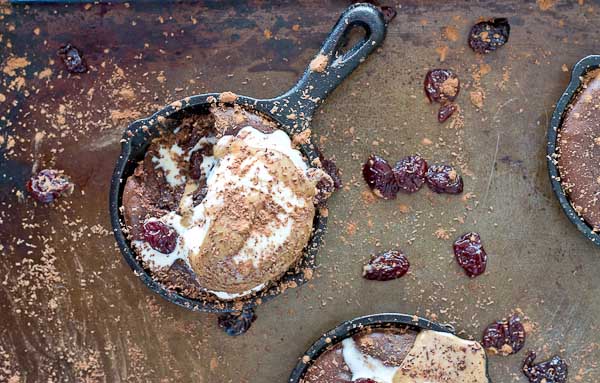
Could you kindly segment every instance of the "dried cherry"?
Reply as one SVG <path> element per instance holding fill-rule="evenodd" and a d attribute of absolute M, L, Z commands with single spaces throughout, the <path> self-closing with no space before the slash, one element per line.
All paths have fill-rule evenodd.
<path fill-rule="evenodd" d="M 323 169 L 332 179 L 336 190 L 340 189 L 343 185 L 340 175 L 339 169 L 333 160 L 329 159 L 325 159 L 321 154 L 319 154 L 320 162 L 321 160 L 321 165 Z"/>
<path fill-rule="evenodd" d="M 458 263 L 465 271 L 469 277 L 475 277 L 485 272 L 487 261 L 487 255 L 482 245 L 479 233 L 469 232 L 458 238 L 454 243 L 454 251 L 455 257 Z"/>
<path fill-rule="evenodd" d="M 554 356 L 550 360 L 536 364 L 533 363 L 536 358 L 536 353 L 532 351 L 528 353 L 526 359 L 524 360 L 522 368 L 523 372 L 529 380 L 530 383 L 566 383 L 568 375 L 568 365 L 563 359 L 558 356 Z"/>
<path fill-rule="evenodd" d="M 320 206 L 325 206 L 325 203 L 331 195 L 336 189 L 335 185 L 335 181 L 329 176 L 323 176 L 318 182 L 316 186 L 317 192 L 314 198 L 315 205 Z"/>
<path fill-rule="evenodd" d="M 79 50 L 70 44 L 66 44 L 65 46 L 61 47 L 58 51 L 59 56 L 61 57 L 68 71 L 74 73 L 83 73 L 87 71 L 87 66 Z"/>
<path fill-rule="evenodd" d="M 427 184 L 431 190 L 437 193 L 460 194 L 463 190 L 463 182 L 462 178 L 452 166 L 440 164 L 435 164 L 430 166 L 426 174 L 426 180 Z"/>
<path fill-rule="evenodd" d="M 477 53 L 488 53 L 494 51 L 503 45 L 508 41 L 510 32 L 510 26 L 506 18 L 495 18 L 490 20 L 477 23 L 471 29 L 468 41 L 470 47 Z"/>
<path fill-rule="evenodd" d="M 497 352 L 507 355 L 516 353 L 521 350 L 525 342 L 526 335 L 524 327 L 519 317 L 515 313 L 508 318 L 504 318 L 491 324 L 485 329 L 482 340 L 482 345 L 487 349 L 492 349 Z"/>
<path fill-rule="evenodd" d="M 363 267 L 363 277 L 370 280 L 386 281 L 401 277 L 406 274 L 410 266 L 410 264 L 406 256 L 400 251 L 390 250 L 392 251 L 387 251 L 372 257 L 368 264 Z"/>
<path fill-rule="evenodd" d="M 239 313 L 227 313 L 223 314 L 218 317 L 218 324 L 228 335 L 233 336 L 238 336 L 248 331 L 252 324 L 256 319 L 256 315 L 253 309 L 245 308 Z"/>
<path fill-rule="evenodd" d="M 45 203 L 49 203 L 53 201 L 57 198 L 63 195 L 67 195 L 73 193 L 74 185 L 69 181 L 71 180 L 60 171 L 53 169 L 44 169 L 31 177 L 26 184 L 26 188 L 33 198 L 39 202 Z"/>
<path fill-rule="evenodd" d="M 440 106 L 438 113 L 438 122 L 442 123 L 452 116 L 452 115 L 457 109 L 457 108 L 456 104 L 451 103 L 447 103 Z"/>
<path fill-rule="evenodd" d="M 143 224 L 143 236 L 153 249 L 164 254 L 169 254 L 173 252 L 177 244 L 178 234 L 174 229 L 160 221 L 153 220 L 147 221 Z"/>
<path fill-rule="evenodd" d="M 397 13 L 397 12 L 393 6 L 380 6 L 380 9 L 383 15 L 384 20 L 386 24 L 388 24 L 396 17 Z"/>
<path fill-rule="evenodd" d="M 428 167 L 427 162 L 418 155 L 412 155 L 404 158 L 397 162 L 393 168 L 393 172 L 400 189 L 406 192 L 411 193 L 418 191 L 422 186 L 425 181 L 425 178 Z"/>
<path fill-rule="evenodd" d="M 446 69 L 434 69 L 427 72 L 424 82 L 424 90 L 430 102 L 437 102 L 442 103 L 448 101 L 454 101 L 456 98 L 460 90 L 460 82 L 458 77 L 452 70 Z"/>
<path fill-rule="evenodd" d="M 374 193 L 380 197 L 386 199 L 394 199 L 400 188 L 390 165 L 386 160 L 376 155 L 371 155 L 367 161 L 363 166 L 363 176 L 365 180 Z"/>

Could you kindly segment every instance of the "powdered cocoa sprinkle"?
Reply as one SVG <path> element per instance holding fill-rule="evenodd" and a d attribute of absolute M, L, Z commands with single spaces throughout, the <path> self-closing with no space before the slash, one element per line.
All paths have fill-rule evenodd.
<path fill-rule="evenodd" d="M 10 76 L 15 76 L 18 69 L 27 68 L 31 63 L 27 58 L 21 57 L 12 57 L 8 58 L 4 67 L 3 68 L 4 73 Z"/>
<path fill-rule="evenodd" d="M 228 92 L 224 92 L 219 95 L 219 100 L 220 102 L 229 103 L 234 103 L 238 96 L 235 93 L 227 91 Z"/>
<path fill-rule="evenodd" d="M 141 117 L 141 112 L 129 109 L 123 110 L 110 110 L 110 118 L 115 125 L 122 122 L 132 122 L 137 119 Z"/>
<path fill-rule="evenodd" d="M 484 94 L 482 90 L 474 90 L 469 93 L 471 103 L 479 109 L 482 109 L 484 105 L 484 98 L 485 98 Z"/>
<path fill-rule="evenodd" d="M 459 35 L 459 33 L 456 27 L 452 26 L 448 26 L 443 29 L 443 35 L 449 40 L 454 42 L 458 41 Z"/>
<path fill-rule="evenodd" d="M 319 54 L 312 60 L 309 66 L 310 70 L 314 72 L 318 72 L 320 73 L 324 72 L 327 67 L 329 59 L 326 55 Z"/>
<path fill-rule="evenodd" d="M 306 129 L 303 131 L 293 136 L 292 143 L 293 141 L 293 145 L 298 146 L 302 145 L 307 144 L 310 142 L 311 131 L 310 129 Z"/>
<path fill-rule="evenodd" d="M 49 68 L 45 68 L 45 69 L 39 72 L 38 77 L 40 79 L 50 79 L 50 78 L 52 75 L 52 70 Z"/>
<path fill-rule="evenodd" d="M 449 229 L 439 228 L 434 232 L 434 236 L 439 239 L 443 240 L 447 240 L 451 239 L 450 233 L 456 231 L 453 229 Z"/>
<path fill-rule="evenodd" d="M 556 2 L 556 0 L 537 0 L 537 4 L 540 10 L 545 11 L 550 9 L 553 8 Z"/>
<path fill-rule="evenodd" d="M 459 83 L 459 79 L 455 77 L 450 77 L 442 83 L 441 88 L 442 93 L 447 95 L 450 96 L 455 96 L 458 92 Z"/>
<path fill-rule="evenodd" d="M 446 59 L 449 48 L 447 45 L 443 45 L 441 46 L 436 48 L 436 52 L 438 53 L 440 62 L 444 62 Z"/>

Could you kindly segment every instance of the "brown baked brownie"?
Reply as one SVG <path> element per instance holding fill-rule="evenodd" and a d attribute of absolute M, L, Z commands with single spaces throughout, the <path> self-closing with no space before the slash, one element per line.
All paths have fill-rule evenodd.
<path fill-rule="evenodd" d="M 600 160 L 600 69 L 591 71 L 584 76 L 582 88 L 569 106 L 565 114 L 559 133 L 558 152 L 559 150 L 558 166 L 562 185 L 575 211 L 596 231 L 600 230 L 600 168 L 599 164 Z"/>

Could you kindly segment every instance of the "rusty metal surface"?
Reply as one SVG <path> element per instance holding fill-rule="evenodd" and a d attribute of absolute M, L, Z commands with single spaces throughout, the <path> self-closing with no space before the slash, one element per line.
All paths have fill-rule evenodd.
<path fill-rule="evenodd" d="M 267 2 L 164 5 L 159 3 L 120 5 L 2 7 L 0 51 L 0 130 L 2 154 L 0 167 L 0 381 L 23 381 L 284 382 L 302 352 L 323 332 L 348 319 L 365 314 L 387 311 L 414 313 L 454 325 L 464 336 L 479 338 L 484 325 L 519 308 L 534 324 L 525 348 L 537 350 L 541 359 L 560 353 L 570 362 L 572 381 L 593 382 L 600 380 L 599 291 L 600 251 L 568 222 L 550 189 L 544 155 L 547 119 L 569 79 L 566 70 L 585 55 L 597 53 L 599 2 L 520 2 L 402 2 L 382 47 L 330 96 L 315 118 L 312 129 L 326 155 L 335 157 L 347 186 L 331 199 L 329 224 L 315 280 L 258 308 L 258 319 L 246 335 L 231 339 L 216 327 L 216 316 L 189 312 L 159 299 L 143 286 L 121 258 L 110 230 L 106 196 L 123 129 L 131 121 L 188 94 L 228 90 L 257 97 L 278 95 L 295 82 L 346 5 L 346 1 L 272 4 Z M 426 190 L 391 201 L 370 201 L 360 174 L 361 163 L 374 151 L 394 160 L 417 151 L 432 162 L 449 162 L 462 166 L 468 198 L 435 195 Z M 464 85 L 458 98 L 465 124 L 436 122 L 436 109 L 427 103 L 421 88 L 425 71 L 440 66 L 455 68 Z M 23 189 L 34 165 L 63 169 L 75 180 L 76 193 L 50 206 L 36 206 Z M 507 16 L 512 26 L 509 44 L 494 53 L 478 58 L 465 44 L 469 26 L 483 16 Z M 485 276 L 469 280 L 452 260 L 451 243 L 455 236 L 471 230 L 480 232 L 491 259 Z M 409 276 L 382 284 L 361 279 L 361 265 L 373 252 L 390 247 L 402 247 L 412 263 Z M 518 369 L 525 355 L 523 350 L 515 356 L 490 358 L 491 376 L 495 383 L 525 381 Z M 82 49 L 91 71 L 79 76 L 68 76 L 55 52 L 66 41 Z M 480 89 L 486 96 L 480 111 L 470 103 L 469 92 Z M 8 65 L 9 58 L 27 58 L 23 68 Z M 446 45 L 445 62 L 439 61 Z"/>

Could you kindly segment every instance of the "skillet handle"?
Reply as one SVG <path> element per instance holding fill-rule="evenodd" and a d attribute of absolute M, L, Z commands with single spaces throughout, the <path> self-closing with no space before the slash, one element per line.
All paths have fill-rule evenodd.
<path fill-rule="evenodd" d="M 327 96 L 385 39 L 386 25 L 380 10 L 371 4 L 361 3 L 350 6 L 341 16 L 329 35 L 318 53 L 295 86 L 284 94 L 272 99 L 257 101 L 266 109 L 276 116 L 279 121 L 289 128 L 291 132 L 297 132 L 307 128 L 314 112 Z M 358 26 L 364 28 L 366 37 L 342 54 L 339 50 L 342 41 L 347 32 Z"/>

